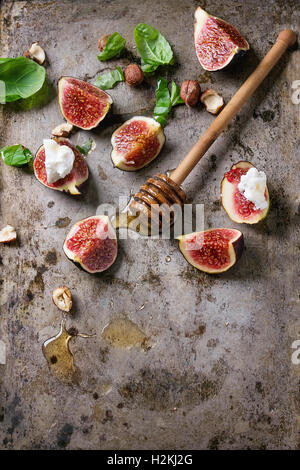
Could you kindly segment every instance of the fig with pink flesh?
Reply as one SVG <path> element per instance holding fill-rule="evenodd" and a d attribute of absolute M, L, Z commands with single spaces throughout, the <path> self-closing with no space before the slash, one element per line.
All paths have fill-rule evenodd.
<path fill-rule="evenodd" d="M 55 138 L 54 140 L 60 145 L 66 145 L 72 149 L 75 155 L 73 167 L 70 173 L 64 177 L 53 183 L 48 183 L 45 165 L 45 150 L 43 144 L 39 149 L 33 162 L 34 171 L 36 178 L 44 185 L 52 189 L 62 191 L 68 192 L 73 195 L 77 195 L 81 194 L 78 187 L 88 179 L 89 171 L 86 163 L 82 155 L 68 139 L 64 138 Z"/>
<path fill-rule="evenodd" d="M 144 167 L 158 156 L 165 141 L 165 137 L 162 126 L 154 119 L 149 117 L 136 116 L 127 121 L 113 133 L 111 141 L 113 149 L 111 155 L 112 161 L 117 168 L 127 171 L 135 171 Z"/>
<path fill-rule="evenodd" d="M 221 19 L 210 15 L 198 6 L 195 13 L 194 28 L 194 39 L 197 57 L 201 65 L 205 70 L 212 71 L 216 71 L 221 69 L 228 65 L 238 52 L 249 50 L 250 46 L 246 40 L 235 27 Z"/>
<path fill-rule="evenodd" d="M 65 119 L 71 124 L 82 129 L 89 130 L 96 127 L 104 119 L 110 108 L 113 101 L 110 95 L 99 88 L 84 81 L 71 77 L 63 77 L 59 80 L 58 87 L 58 95 L 61 111 Z"/>
<path fill-rule="evenodd" d="M 199 270 L 209 273 L 221 273 L 226 271 L 236 264 L 242 253 L 244 246 L 243 234 L 239 231 L 234 229 L 220 228 L 200 232 L 196 232 L 178 237 L 180 250 L 189 263 Z"/>
<path fill-rule="evenodd" d="M 238 223 L 256 224 L 266 217 L 269 209 L 269 195 L 268 188 L 265 189 L 265 198 L 268 204 L 265 209 L 256 209 L 254 203 L 245 198 L 245 196 L 239 191 L 238 186 L 241 180 L 241 176 L 247 174 L 249 169 L 254 167 L 250 162 L 244 161 L 240 161 L 232 166 L 229 172 L 226 172 L 221 183 L 221 203 L 231 220 Z"/>
<path fill-rule="evenodd" d="M 115 230 L 112 226 L 108 217 L 103 215 L 89 217 L 78 222 L 71 228 L 64 242 L 63 249 L 67 257 L 86 271 L 90 273 L 96 273 L 105 271 L 113 264 L 117 256 L 117 242 Z"/>

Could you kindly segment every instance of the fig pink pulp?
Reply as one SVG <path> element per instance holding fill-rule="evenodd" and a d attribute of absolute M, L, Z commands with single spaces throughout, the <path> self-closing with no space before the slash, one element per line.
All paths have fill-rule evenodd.
<path fill-rule="evenodd" d="M 195 13 L 194 38 L 197 57 L 200 63 L 205 70 L 212 71 L 220 70 L 230 63 L 234 56 L 240 51 L 249 49 L 249 45 L 245 38 L 241 35 L 237 29 L 230 24 L 219 18 L 210 15 L 198 6 Z"/>
<path fill-rule="evenodd" d="M 71 229 L 67 236 L 63 246 L 63 250 L 69 259 L 78 264 L 85 270 L 90 273 L 95 273 L 104 271 L 110 267 L 114 262 L 117 256 L 117 241 L 115 232 L 107 216 L 93 216 L 82 220 L 76 223 Z"/>
<path fill-rule="evenodd" d="M 84 81 L 71 77 L 62 77 L 59 81 L 58 87 L 59 95 L 59 102 L 62 114 L 67 121 L 77 127 L 87 130 L 94 128 L 103 120 L 108 112 L 113 101 L 109 94 L 99 88 Z"/>
<path fill-rule="evenodd" d="M 33 166 L 36 178 L 44 185 L 52 189 L 62 191 L 68 192 L 73 195 L 77 195 L 81 194 L 78 188 L 81 184 L 87 180 L 89 174 L 87 165 L 83 157 L 76 147 L 75 148 L 67 138 L 56 138 L 55 141 L 60 145 L 66 145 L 72 149 L 75 155 L 73 167 L 70 173 L 64 177 L 53 183 L 48 183 L 45 165 L 45 151 L 44 146 L 40 147 L 35 157 Z"/>
<path fill-rule="evenodd" d="M 229 270 L 238 260 L 242 253 L 244 245 L 243 234 L 239 231 L 234 229 L 220 228 L 197 232 L 179 237 L 179 246 L 180 250 L 188 262 L 199 270 L 209 273 L 219 273 Z"/>
<path fill-rule="evenodd" d="M 246 174 L 250 168 L 254 168 L 250 162 L 242 161 L 236 164 L 227 172 L 225 174 L 221 184 L 221 199 L 222 205 L 229 216 L 232 220 L 238 223 L 244 223 L 253 224 L 257 223 L 266 217 L 269 209 L 269 196 L 268 189 L 265 190 L 265 197 L 268 203 L 268 207 L 265 209 L 256 209 L 254 203 L 246 199 L 244 195 L 239 191 L 238 186 L 241 179 L 241 176 Z"/>

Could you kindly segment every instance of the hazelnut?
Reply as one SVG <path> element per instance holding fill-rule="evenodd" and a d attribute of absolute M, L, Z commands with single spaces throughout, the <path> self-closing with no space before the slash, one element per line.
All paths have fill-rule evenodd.
<path fill-rule="evenodd" d="M 44 63 L 45 59 L 45 53 L 44 51 L 38 43 L 39 42 L 34 42 L 30 47 L 25 53 L 25 57 L 26 57 L 33 60 L 39 64 L 41 65 Z"/>
<path fill-rule="evenodd" d="M 3 228 L 0 232 L 0 243 L 8 243 L 16 240 L 17 236 L 16 232 L 13 226 L 7 225 L 7 226 Z"/>
<path fill-rule="evenodd" d="M 98 49 L 100 52 L 104 52 L 103 51 L 110 36 L 110 34 L 108 34 L 101 36 L 98 40 Z"/>
<path fill-rule="evenodd" d="M 144 74 L 140 67 L 136 64 L 130 64 L 125 68 L 124 73 L 125 80 L 127 84 L 131 86 L 135 86 L 139 85 L 143 82 L 144 78 Z"/>
<path fill-rule="evenodd" d="M 57 288 L 53 291 L 52 298 L 55 305 L 61 310 L 65 312 L 70 312 L 70 311 L 72 307 L 72 297 L 71 292 L 68 287 L 64 286 Z"/>
<path fill-rule="evenodd" d="M 69 123 L 66 122 L 56 127 L 52 130 L 52 135 L 56 137 L 68 137 L 72 131 L 73 129 L 73 125 Z"/>
<path fill-rule="evenodd" d="M 224 105 L 224 101 L 222 96 L 218 94 L 215 90 L 211 89 L 206 89 L 201 95 L 200 100 L 204 105 L 207 111 L 215 115 L 219 112 Z"/>
<path fill-rule="evenodd" d="M 194 80 L 186 80 L 182 83 L 180 95 L 185 104 L 190 107 L 194 107 L 198 103 L 201 90 L 198 82 Z"/>

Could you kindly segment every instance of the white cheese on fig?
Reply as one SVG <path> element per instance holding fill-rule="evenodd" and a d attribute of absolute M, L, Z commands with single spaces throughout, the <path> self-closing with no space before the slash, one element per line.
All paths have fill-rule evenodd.
<path fill-rule="evenodd" d="M 51 139 L 44 139 L 43 143 L 45 151 L 45 166 L 47 177 L 48 183 L 53 183 L 66 176 L 72 171 L 73 166 L 75 158 L 75 155 L 72 149 L 66 145 L 59 145 L 55 140 Z"/>
<path fill-rule="evenodd" d="M 241 176 L 241 179 L 238 185 L 238 190 L 243 194 L 246 199 L 252 202 L 257 210 L 262 210 L 268 208 L 268 203 L 265 197 L 266 183 L 266 175 L 263 171 L 259 171 L 255 168 L 250 168 L 246 174 Z"/>

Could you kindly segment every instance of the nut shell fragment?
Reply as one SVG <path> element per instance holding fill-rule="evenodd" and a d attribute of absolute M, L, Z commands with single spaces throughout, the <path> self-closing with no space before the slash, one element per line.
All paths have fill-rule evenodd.
<path fill-rule="evenodd" d="M 16 232 L 13 226 L 7 225 L 7 226 L 3 228 L 0 232 L 0 243 L 8 243 L 16 240 L 17 236 Z"/>
<path fill-rule="evenodd" d="M 200 100 L 204 105 L 207 111 L 215 115 L 221 110 L 224 105 L 224 101 L 222 96 L 218 94 L 215 90 L 211 89 L 208 89 L 202 93 L 200 97 Z"/>
<path fill-rule="evenodd" d="M 72 307 L 72 297 L 71 292 L 69 288 L 65 286 L 64 286 L 57 288 L 53 291 L 52 298 L 55 305 L 61 310 L 65 312 L 70 312 L 70 311 Z"/>
<path fill-rule="evenodd" d="M 25 53 L 25 57 L 26 57 L 33 60 L 39 64 L 42 65 L 45 61 L 45 53 L 41 46 L 40 46 L 38 42 L 34 42 L 30 47 Z"/>
<path fill-rule="evenodd" d="M 71 123 L 65 122 L 67 123 L 61 123 L 63 124 L 59 125 L 52 130 L 52 135 L 56 137 L 68 137 L 72 131 L 73 130 L 73 126 Z"/>

